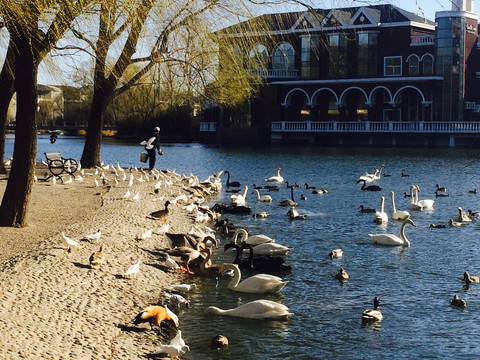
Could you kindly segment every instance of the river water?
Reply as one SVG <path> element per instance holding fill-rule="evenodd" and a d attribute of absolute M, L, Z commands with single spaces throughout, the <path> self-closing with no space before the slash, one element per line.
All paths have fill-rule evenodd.
<path fill-rule="evenodd" d="M 264 179 L 275 174 L 275 169 L 281 166 L 283 177 L 291 183 L 308 184 L 328 189 L 329 194 L 315 195 L 301 187 L 295 190 L 298 212 L 308 215 L 306 221 L 289 221 L 284 207 L 278 205 L 280 200 L 289 198 L 291 192 L 282 184 L 279 192 L 272 192 L 273 203 L 258 203 L 249 189 L 248 202 L 254 212 L 267 211 L 272 215 L 265 219 L 254 219 L 250 216 L 228 215 L 229 220 L 246 229 L 251 234 L 267 234 L 280 243 L 295 248 L 286 258 L 293 270 L 282 277 L 289 282 L 280 293 L 266 296 L 233 292 L 227 288 L 228 276 L 212 279 L 191 278 L 199 287 L 189 297 L 192 307 L 180 315 L 182 334 L 192 350 L 183 357 L 187 359 L 333 359 L 426 358 L 471 358 L 480 356 L 480 284 L 463 287 L 462 276 L 465 271 L 479 275 L 480 219 L 462 227 L 430 229 L 430 223 L 446 223 L 449 219 L 458 217 L 458 208 L 478 210 L 480 192 L 478 151 L 445 149 L 307 148 L 221 148 L 195 144 L 165 144 L 163 148 L 165 155 L 157 159 L 157 167 L 188 174 L 193 173 L 202 179 L 219 170 L 230 170 L 232 179 L 252 188 L 253 184 L 264 185 Z M 391 219 L 386 225 L 374 225 L 371 214 L 360 213 L 358 205 L 379 208 L 381 195 L 387 197 L 386 210 L 391 217 L 390 191 L 395 191 L 397 209 L 408 210 L 409 199 L 403 196 L 412 183 L 420 186 L 420 198 L 435 199 L 434 210 L 410 211 L 415 227 L 406 226 L 405 232 L 412 245 L 406 248 L 374 246 L 368 233 L 399 233 L 400 223 Z M 288 305 L 294 315 L 286 321 L 270 321 L 250 320 L 204 314 L 205 307 L 213 305 L 226 309 L 262 297 Z M 102 145 L 102 158 L 105 163 L 140 166 L 139 157 L 141 146 L 108 139 Z M 44 151 L 61 151 L 64 156 L 79 158 L 83 148 L 83 138 L 59 137 L 55 144 L 50 144 L 47 136 L 39 136 L 37 159 L 42 159 Z M 392 176 L 382 178 L 376 183 L 384 189 L 379 192 L 362 191 L 355 181 L 366 172 L 373 173 L 382 164 L 386 165 L 384 172 Z M 384 321 L 366 326 L 361 324 L 361 313 L 372 306 L 375 295 L 381 296 Z M 226 335 L 230 341 L 228 351 L 212 352 L 209 347 L 210 339 L 217 334 Z M 460 310 L 449 306 L 455 293 L 467 301 L 467 309 Z M 342 266 L 350 275 L 350 279 L 341 283 L 333 277 Z M 436 183 L 446 187 L 450 196 L 436 198 L 434 194 Z M 328 253 L 335 248 L 343 248 L 344 258 L 330 260 Z M 218 253 L 215 262 L 229 262 L 235 256 Z M 7 136 L 7 157 L 11 155 L 14 139 Z M 214 202 L 228 202 L 229 194 L 223 193 Z M 479 188 L 479 194 L 468 193 L 473 188 Z M 300 194 L 304 194 L 308 200 L 300 201 Z M 223 238 L 221 247 L 230 240 Z"/>

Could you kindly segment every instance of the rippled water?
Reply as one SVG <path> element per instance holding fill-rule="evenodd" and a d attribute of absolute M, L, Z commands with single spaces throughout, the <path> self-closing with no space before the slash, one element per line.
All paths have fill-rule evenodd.
<path fill-rule="evenodd" d="M 448 357 L 471 358 L 480 355 L 479 323 L 480 313 L 480 285 L 474 284 L 465 290 L 461 280 L 464 270 L 479 275 L 480 220 L 459 228 L 429 229 L 429 223 L 443 223 L 458 216 L 457 207 L 479 210 L 479 195 L 468 194 L 468 190 L 480 187 L 478 179 L 478 150 L 415 149 L 227 148 L 175 144 L 163 147 L 165 155 L 157 160 L 157 167 L 197 174 L 201 179 L 221 169 L 229 169 L 233 179 L 252 188 L 253 183 L 260 185 L 280 166 L 285 179 L 302 185 L 306 183 L 327 188 L 330 193 L 323 195 L 314 195 L 300 188 L 295 193 L 299 213 L 308 215 L 307 221 L 289 221 L 286 215 L 287 208 L 278 206 L 278 202 L 289 197 L 289 190 L 283 187 L 280 192 L 272 192 L 274 203 L 258 203 L 249 190 L 248 201 L 254 212 L 267 211 L 272 215 L 266 219 L 254 219 L 249 216 L 226 215 L 231 221 L 247 229 L 251 235 L 263 233 L 275 238 L 277 242 L 295 248 L 287 258 L 294 270 L 283 278 L 289 282 L 279 294 L 263 296 L 233 292 L 226 287 L 230 278 L 207 279 L 191 278 L 200 288 L 189 296 L 191 308 L 180 315 L 182 333 L 192 350 L 183 357 L 189 359 L 232 359 L 407 358 L 444 358 Z M 420 185 L 421 198 L 435 199 L 434 210 L 419 212 L 410 211 L 417 227 L 405 227 L 412 247 L 404 248 L 373 246 L 368 234 L 385 232 L 398 234 L 401 223 L 391 220 L 385 226 L 374 225 L 371 214 L 360 214 L 359 205 L 379 208 L 381 195 L 387 196 L 386 211 L 391 213 L 388 191 L 395 190 L 397 209 L 406 210 L 410 200 L 402 195 L 413 184 Z M 285 321 L 258 321 L 204 314 L 204 309 L 211 305 L 229 308 L 262 297 L 286 304 L 295 315 Z M 139 166 L 140 145 L 107 140 L 102 147 L 102 158 L 105 162 Z M 60 137 L 54 145 L 41 135 L 38 145 L 38 159 L 42 157 L 44 151 L 62 151 L 63 155 L 80 158 L 84 139 Z M 374 172 L 382 163 L 386 165 L 385 172 L 392 175 L 379 180 L 382 192 L 361 191 L 355 180 L 366 172 Z M 370 326 L 362 326 L 360 319 L 362 311 L 371 307 L 374 295 L 381 295 L 384 321 Z M 222 333 L 230 339 L 229 350 L 213 353 L 209 348 L 211 337 Z M 458 294 L 469 303 L 464 310 L 453 309 L 449 304 L 454 294 Z M 333 276 L 343 266 L 351 278 L 342 285 Z M 434 198 L 435 183 L 446 187 L 450 197 Z M 343 248 L 344 258 L 331 261 L 327 256 L 332 248 Z M 216 254 L 217 262 L 233 260 L 233 255 Z M 7 138 L 7 157 L 12 153 L 12 139 Z M 224 194 L 214 201 L 228 202 L 228 194 Z M 307 201 L 300 201 L 301 192 L 307 196 Z M 410 177 L 400 177 L 402 170 Z"/>

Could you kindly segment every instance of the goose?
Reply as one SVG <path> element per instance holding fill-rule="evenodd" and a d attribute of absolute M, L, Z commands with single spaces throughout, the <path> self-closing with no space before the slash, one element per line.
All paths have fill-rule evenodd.
<path fill-rule="evenodd" d="M 90 266 L 91 268 L 98 267 L 102 267 L 103 263 L 105 262 L 106 256 L 104 252 L 104 245 L 102 244 L 98 252 L 96 252 L 92 253 L 89 259 Z"/>
<path fill-rule="evenodd" d="M 461 308 L 465 308 L 466 306 L 467 305 L 465 300 L 461 299 L 458 295 L 454 295 L 454 297 L 451 301 L 451 305 L 455 307 Z"/>
<path fill-rule="evenodd" d="M 295 206 L 299 205 L 294 201 L 294 194 L 293 196 L 294 190 L 294 186 L 290 187 L 291 193 L 291 199 L 285 199 L 280 201 L 279 204 L 281 206 Z"/>
<path fill-rule="evenodd" d="M 224 348 L 228 346 L 228 338 L 223 335 L 216 335 L 211 341 L 211 348 L 212 350 L 216 350 Z"/>
<path fill-rule="evenodd" d="M 468 191 L 470 192 L 468 193 L 475 194 L 477 193 L 477 189 L 476 188 Z"/>
<path fill-rule="evenodd" d="M 418 203 L 418 198 L 415 194 L 414 192 L 415 188 L 415 185 L 411 185 L 410 188 L 410 197 L 411 199 L 409 207 L 412 210 L 418 210 L 422 211 L 424 206 Z"/>
<path fill-rule="evenodd" d="M 279 187 L 276 185 L 267 185 L 263 187 L 269 191 L 279 191 Z"/>
<path fill-rule="evenodd" d="M 238 243 L 238 237 L 240 236 L 244 242 L 248 244 L 253 246 L 258 245 L 264 243 L 272 243 L 276 241 L 272 238 L 266 235 L 261 234 L 257 235 L 252 235 L 250 236 L 246 230 L 241 228 L 238 228 L 234 233 L 232 240 L 233 243 L 236 244 Z"/>
<path fill-rule="evenodd" d="M 345 269 L 343 268 L 341 268 L 337 273 L 335 276 L 336 279 L 341 280 L 345 280 L 349 279 L 349 275 Z"/>
<path fill-rule="evenodd" d="M 435 193 L 434 191 L 434 195 L 437 197 L 449 197 L 449 194 L 444 192 L 440 192 L 440 193 L 436 191 Z"/>
<path fill-rule="evenodd" d="M 213 314 L 237 317 L 255 319 L 282 319 L 293 315 L 285 305 L 265 299 L 261 299 L 246 303 L 235 308 L 224 310 L 214 306 L 210 306 L 204 311 L 208 314 L 214 313 Z"/>
<path fill-rule="evenodd" d="M 269 195 L 264 195 L 260 196 L 260 194 L 258 190 L 254 189 L 253 192 L 254 193 L 256 193 L 257 197 L 257 201 L 262 202 L 272 202 L 273 200 L 271 196 Z"/>
<path fill-rule="evenodd" d="M 306 201 L 307 199 L 307 197 L 303 194 L 301 194 L 300 197 L 301 200 Z"/>
<path fill-rule="evenodd" d="M 436 191 L 441 192 L 446 192 L 446 187 L 440 187 L 439 184 L 434 185 L 436 186 Z"/>
<path fill-rule="evenodd" d="M 395 203 L 394 192 L 392 191 L 391 190 L 389 194 L 391 199 L 393 212 L 392 217 L 395 220 L 404 220 L 409 217 L 410 217 L 410 213 L 407 211 L 397 211 Z"/>
<path fill-rule="evenodd" d="M 229 243 L 224 246 L 224 253 L 226 253 L 229 248 L 235 248 L 237 252 L 236 257 L 232 263 L 237 264 L 241 268 L 249 270 L 255 270 L 269 273 L 273 272 L 290 271 L 292 266 L 284 264 L 284 258 L 279 256 L 253 256 L 253 249 L 251 245 L 244 243 L 241 244 L 241 246 L 235 244 Z M 250 250 L 248 259 L 241 259 L 244 248 Z"/>
<path fill-rule="evenodd" d="M 232 280 L 228 283 L 228 288 L 235 291 L 249 293 L 275 293 L 280 291 L 287 283 L 287 281 L 283 281 L 282 278 L 273 275 L 265 274 L 258 274 L 250 277 L 240 282 L 241 276 L 241 272 L 237 264 L 219 264 L 219 272 L 223 273 L 229 270 L 233 270 L 234 276 Z"/>
<path fill-rule="evenodd" d="M 253 184 L 253 189 L 264 189 L 264 187 L 262 186 L 258 186 L 255 184 Z"/>
<path fill-rule="evenodd" d="M 415 186 L 415 194 L 417 202 L 423 209 L 433 209 L 433 206 L 435 201 L 430 199 L 419 200 L 419 186 Z"/>
<path fill-rule="evenodd" d="M 289 210 L 288 209 L 287 214 L 290 220 L 306 220 L 307 216 L 308 215 L 300 215 L 293 205 L 291 206 Z"/>
<path fill-rule="evenodd" d="M 468 216 L 472 219 L 476 219 L 480 218 L 480 212 L 477 211 L 473 211 L 470 209 L 467 210 Z"/>
<path fill-rule="evenodd" d="M 331 259 L 338 258 L 342 258 L 343 256 L 343 250 L 339 248 L 335 249 L 333 249 L 328 255 Z"/>
<path fill-rule="evenodd" d="M 363 183 L 361 189 L 361 190 L 374 191 L 379 191 L 383 190 L 377 185 L 372 185 L 366 186 L 366 182 L 367 181 L 359 179 L 361 180 L 357 180 L 356 184 L 360 183 L 361 182 Z"/>
<path fill-rule="evenodd" d="M 268 177 L 270 178 L 265 179 L 265 182 L 278 182 L 280 183 L 284 181 L 284 179 L 280 174 L 281 168 L 277 168 L 277 172 L 276 176 Z"/>
<path fill-rule="evenodd" d="M 311 186 L 307 183 L 304 184 L 306 190 L 307 189 L 314 189 L 312 190 L 316 189 L 316 186 Z"/>
<path fill-rule="evenodd" d="M 472 220 L 463 210 L 460 206 L 459 208 L 458 206 L 459 216 L 457 220 L 457 221 L 462 222 L 471 222 Z"/>
<path fill-rule="evenodd" d="M 246 203 L 246 197 L 248 189 L 248 186 L 244 186 L 244 189 L 242 193 L 240 194 L 234 194 L 230 196 L 231 203 L 236 206 L 244 206 Z"/>
<path fill-rule="evenodd" d="M 265 218 L 269 216 L 270 215 L 266 212 L 257 212 L 259 213 L 255 213 L 251 216 L 254 218 Z"/>
<path fill-rule="evenodd" d="M 409 218 L 405 219 L 400 228 L 400 237 L 393 234 L 368 234 L 372 239 L 374 244 L 392 246 L 410 246 L 410 241 L 406 238 L 404 230 L 405 226 L 408 224 L 415 226 L 414 222 Z"/>
<path fill-rule="evenodd" d="M 464 223 L 462 222 L 455 221 L 452 219 L 450 219 L 448 223 L 448 226 L 453 227 L 459 227 L 464 225 Z"/>
<path fill-rule="evenodd" d="M 408 192 L 405 192 L 403 193 L 404 197 L 410 197 L 411 199 L 412 195 L 407 193 Z"/>
<path fill-rule="evenodd" d="M 138 272 L 139 272 L 141 260 L 139 259 L 136 263 L 130 266 L 125 272 L 124 277 L 126 277 L 132 275 L 136 278 Z"/>
<path fill-rule="evenodd" d="M 178 263 L 183 263 L 185 264 L 186 272 L 190 274 L 195 274 L 190 270 L 189 265 L 189 263 L 200 256 L 200 252 L 196 249 L 191 248 L 191 247 L 182 246 L 176 248 L 167 250 L 168 255 L 174 260 Z"/>
<path fill-rule="evenodd" d="M 225 169 L 224 173 L 227 174 L 227 179 L 226 186 L 229 187 L 239 187 L 241 186 L 239 182 L 237 181 L 230 182 L 230 172 L 226 170 Z"/>
<path fill-rule="evenodd" d="M 405 173 L 406 172 L 402 171 L 401 176 L 404 177 L 409 177 L 409 174 Z"/>
<path fill-rule="evenodd" d="M 381 198 L 381 204 L 380 211 L 376 211 L 376 212 L 373 218 L 373 222 L 377 224 L 387 223 L 388 221 L 388 215 L 385 213 L 384 208 L 385 202 L 385 198 L 383 195 Z"/>
<path fill-rule="evenodd" d="M 135 325 L 142 323 L 148 322 L 153 330 L 153 325 L 159 326 L 164 321 L 168 322 L 178 328 L 179 324 L 178 318 L 176 314 L 169 310 L 167 306 L 149 306 L 143 310 L 134 318 L 133 323 Z"/>
<path fill-rule="evenodd" d="M 364 213 L 375 213 L 376 211 L 375 209 L 371 208 L 366 208 L 362 205 L 360 205 L 360 208 L 359 206 L 361 212 Z"/>
<path fill-rule="evenodd" d="M 163 209 L 150 213 L 150 217 L 157 220 L 164 221 L 165 221 L 165 219 L 168 215 L 169 214 L 169 210 L 168 206 L 171 204 L 170 201 L 166 201 L 164 205 L 164 209 Z"/>
<path fill-rule="evenodd" d="M 380 301 L 380 299 L 377 295 L 374 299 L 374 305 L 373 309 L 369 309 L 365 310 L 362 314 L 362 322 L 377 321 L 379 321 L 383 319 L 383 315 L 379 307 Z"/>
<path fill-rule="evenodd" d="M 431 223 L 429 227 L 430 229 L 435 228 L 445 228 L 448 226 L 444 224 L 435 224 Z"/>
<path fill-rule="evenodd" d="M 463 281 L 467 282 L 466 283 L 466 284 L 475 283 L 480 283 L 480 278 L 479 276 L 471 275 L 470 276 L 469 272 L 465 272 L 463 277 Z"/>

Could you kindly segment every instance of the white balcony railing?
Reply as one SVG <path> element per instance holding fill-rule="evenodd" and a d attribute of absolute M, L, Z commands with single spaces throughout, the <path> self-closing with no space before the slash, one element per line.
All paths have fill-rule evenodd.
<path fill-rule="evenodd" d="M 468 122 L 464 121 L 454 122 L 425 122 L 421 121 L 417 122 L 372 122 L 368 121 L 362 122 L 318 122 L 287 121 L 283 122 L 271 122 L 271 132 L 362 132 L 377 133 L 381 132 L 388 133 L 460 133 L 471 134 L 473 133 L 480 134 L 480 122 Z"/>
<path fill-rule="evenodd" d="M 215 132 L 216 130 L 216 122 L 200 122 L 200 132 Z"/>
<path fill-rule="evenodd" d="M 433 35 L 412 35 L 411 37 L 411 41 L 410 46 L 419 46 L 430 45 L 434 45 L 435 41 L 435 36 Z"/>
<path fill-rule="evenodd" d="M 263 78 L 298 78 L 299 69 L 250 69 L 251 72 L 255 75 L 259 76 Z"/>

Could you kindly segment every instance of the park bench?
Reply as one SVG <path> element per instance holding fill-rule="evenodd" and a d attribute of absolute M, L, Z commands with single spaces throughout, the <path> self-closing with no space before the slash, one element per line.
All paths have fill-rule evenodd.
<path fill-rule="evenodd" d="M 78 169 L 78 165 L 76 160 L 71 158 L 63 158 L 60 152 L 49 152 L 51 153 L 44 152 L 46 159 L 48 168 L 51 174 L 51 175 L 45 177 L 45 181 L 49 179 L 54 176 L 63 182 L 61 175 L 65 173 L 75 177 L 74 174 Z"/>

